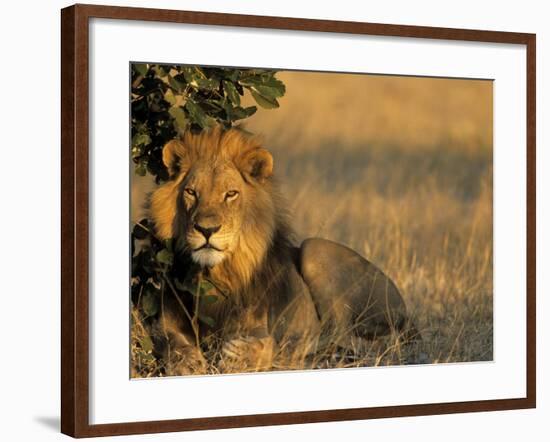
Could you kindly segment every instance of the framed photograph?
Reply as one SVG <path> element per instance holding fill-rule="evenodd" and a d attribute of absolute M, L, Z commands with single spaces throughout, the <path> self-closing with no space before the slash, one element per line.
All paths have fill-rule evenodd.
<path fill-rule="evenodd" d="M 535 34 L 101 6 L 77 5 L 62 9 L 62 375 L 61 427 L 64 434 L 83 437 L 531 408 L 536 405 L 535 212 Z"/>

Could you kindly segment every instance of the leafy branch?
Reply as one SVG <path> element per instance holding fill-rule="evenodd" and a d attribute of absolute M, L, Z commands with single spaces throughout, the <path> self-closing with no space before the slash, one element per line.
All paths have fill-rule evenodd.
<path fill-rule="evenodd" d="M 255 114 L 258 108 L 256 105 L 243 107 L 242 99 L 248 91 L 258 106 L 267 109 L 274 109 L 279 107 L 278 99 L 285 95 L 285 84 L 276 78 L 276 71 L 261 69 L 240 69 L 152 64 L 132 64 L 131 92 L 132 126 L 132 159 L 135 165 L 135 173 L 144 176 L 148 173 L 154 176 L 158 183 L 167 179 L 167 172 L 162 162 L 162 148 L 166 142 L 187 131 L 199 132 L 216 124 L 228 127 Z"/>

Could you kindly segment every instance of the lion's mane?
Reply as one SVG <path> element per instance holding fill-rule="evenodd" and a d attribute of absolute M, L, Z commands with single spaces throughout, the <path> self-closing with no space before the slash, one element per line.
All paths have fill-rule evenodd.
<path fill-rule="evenodd" d="M 286 204 L 279 194 L 275 179 L 271 177 L 262 183 L 249 182 L 253 195 L 242 209 L 246 211 L 246 222 L 241 226 L 236 246 L 231 255 L 212 269 L 212 277 L 232 294 L 247 298 L 261 297 L 284 282 L 285 269 L 293 262 L 293 234 L 289 226 Z M 157 236 L 161 239 L 175 238 L 180 254 L 186 254 L 185 233 L 185 213 L 178 205 L 178 187 L 193 164 L 197 160 L 215 162 L 218 157 L 230 158 L 240 172 L 240 159 L 248 153 L 261 147 L 261 139 L 237 128 L 227 130 L 218 127 L 198 134 L 187 133 L 181 140 L 186 149 L 186 163 L 179 166 L 178 170 L 172 170 L 173 177 L 150 195 L 149 211 Z"/>

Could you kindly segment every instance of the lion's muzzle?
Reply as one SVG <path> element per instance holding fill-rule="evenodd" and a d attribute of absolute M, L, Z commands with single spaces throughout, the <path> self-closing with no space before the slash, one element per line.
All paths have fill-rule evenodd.
<path fill-rule="evenodd" d="M 221 227 L 221 225 L 214 226 L 210 227 L 203 226 L 197 223 L 194 224 L 194 229 L 201 233 L 205 238 L 208 241 L 211 236 L 215 233 L 219 231 Z"/>
<path fill-rule="evenodd" d="M 212 247 L 201 247 L 201 248 L 192 252 L 192 259 L 197 263 L 203 267 L 213 267 L 218 264 L 222 262 L 225 258 L 225 253 L 219 250 Z"/>
<path fill-rule="evenodd" d="M 216 224 L 218 218 L 210 216 L 202 218 L 200 222 L 195 222 L 193 226 L 192 234 L 188 236 L 188 241 L 192 248 L 192 259 L 203 267 L 212 267 L 220 263 L 225 257 L 224 249 L 226 248 L 222 243 L 221 238 L 216 237 L 216 233 L 220 232 L 221 224 Z"/>

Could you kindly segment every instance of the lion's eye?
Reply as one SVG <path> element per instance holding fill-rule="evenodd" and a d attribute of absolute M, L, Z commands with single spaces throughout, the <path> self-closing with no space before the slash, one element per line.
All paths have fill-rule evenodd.
<path fill-rule="evenodd" d="M 189 188 L 186 188 L 185 187 L 184 192 L 187 194 L 193 197 L 197 196 L 196 195 L 196 193 L 193 189 Z"/>
<path fill-rule="evenodd" d="M 226 192 L 225 196 L 225 200 L 228 200 L 236 198 L 239 193 L 239 192 L 235 190 L 231 190 L 227 192 Z"/>

